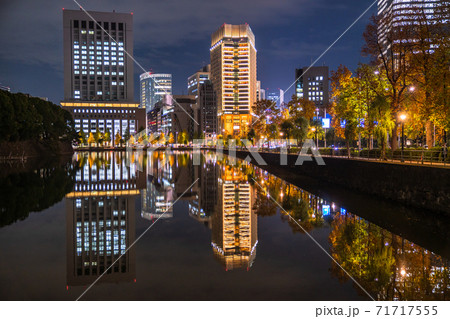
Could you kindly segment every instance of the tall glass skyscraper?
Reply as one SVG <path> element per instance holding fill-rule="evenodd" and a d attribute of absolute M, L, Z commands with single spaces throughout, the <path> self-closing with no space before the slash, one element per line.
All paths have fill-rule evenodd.
<path fill-rule="evenodd" d="M 141 107 L 145 108 L 147 112 L 152 110 L 157 102 L 161 101 L 163 96 L 167 94 L 170 95 L 172 94 L 172 74 L 159 74 L 150 72 L 146 72 L 140 75 L 140 92 L 141 90 L 140 99 Z"/>

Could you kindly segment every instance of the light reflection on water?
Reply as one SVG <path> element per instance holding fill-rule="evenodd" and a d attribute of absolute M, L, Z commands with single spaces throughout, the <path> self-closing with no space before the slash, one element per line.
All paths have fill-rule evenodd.
<path fill-rule="evenodd" d="M 135 283 L 143 274 L 136 271 L 144 263 L 135 246 L 131 246 L 142 231 L 156 221 L 169 226 L 179 222 L 180 228 L 195 232 L 195 225 L 205 225 L 210 235 L 209 253 L 220 267 L 214 276 L 224 276 L 225 272 L 246 272 L 243 276 L 251 277 L 253 271 L 264 279 L 261 269 L 268 266 L 267 257 L 279 256 L 279 252 L 266 249 L 267 235 L 257 224 L 263 223 L 263 229 L 273 226 L 275 230 L 286 224 L 292 231 L 285 231 L 279 237 L 289 245 L 306 231 L 315 236 L 325 233 L 322 243 L 337 262 L 377 300 L 449 300 L 449 262 L 443 258 L 348 211 L 338 203 L 327 201 L 245 162 L 224 157 L 219 159 L 214 153 L 202 153 L 200 165 L 193 165 L 192 154 L 180 152 L 156 152 L 145 154 L 112 152 L 75 154 L 73 170 L 66 175 L 74 182 L 72 191 L 65 196 L 66 218 L 66 287 L 81 292 L 101 274 L 106 272 L 96 285 Z M 329 268 L 328 273 L 317 274 L 325 280 L 341 282 L 342 291 L 336 291 L 335 298 L 355 298 L 354 292 L 362 299 L 368 298 L 328 256 L 325 264 L 318 258 L 307 263 L 319 263 L 317 269 Z M 275 270 L 291 277 L 292 256 L 284 254 L 282 267 Z M 268 292 L 258 298 L 245 297 L 241 299 L 296 299 L 295 294 L 288 297 L 272 295 Z M 309 238 L 300 249 L 320 250 Z M 203 299 L 230 299 L 219 292 Z M 182 299 L 177 295 L 168 293 L 164 299 Z M 193 225 L 189 220 L 178 219 L 183 215 L 198 223 Z M 270 198 L 276 199 L 286 212 L 281 210 Z M 172 246 L 163 244 L 161 250 L 172 250 Z M 109 299 L 108 295 L 100 294 L 97 298 Z M 206 266 L 199 264 L 192 266 L 200 269 Z M 2 212 L 8 211 L 9 207 L 2 207 Z M 206 287 L 208 283 L 197 278 Z M 260 259 L 257 254 L 263 252 Z"/>

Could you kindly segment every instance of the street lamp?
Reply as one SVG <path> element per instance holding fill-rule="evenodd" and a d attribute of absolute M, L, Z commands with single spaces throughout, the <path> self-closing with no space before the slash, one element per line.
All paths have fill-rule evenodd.
<path fill-rule="evenodd" d="M 402 125 L 402 132 L 401 143 L 402 141 L 401 148 L 402 146 L 401 155 L 401 161 L 404 162 L 403 154 L 404 150 L 404 123 L 407 117 L 408 116 L 404 113 L 402 113 L 401 115 L 400 113 L 400 118 Z"/>

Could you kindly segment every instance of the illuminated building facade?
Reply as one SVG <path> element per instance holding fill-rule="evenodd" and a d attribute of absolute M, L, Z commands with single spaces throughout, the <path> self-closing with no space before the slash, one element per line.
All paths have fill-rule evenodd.
<path fill-rule="evenodd" d="M 427 22 L 430 26 L 439 21 L 438 15 L 442 1 L 436 0 L 378 0 L 378 4 L 377 15 L 379 19 L 378 32 L 378 38 L 380 44 L 384 50 L 388 50 L 393 41 L 399 41 L 406 40 L 415 41 L 412 39 L 388 39 L 391 38 L 397 36 L 389 33 L 397 28 L 407 25 L 417 25 L 417 20 L 420 18 L 425 17 Z M 444 23 L 448 23 L 448 21 L 440 21 Z M 398 33 L 401 37 L 402 32 Z"/>
<path fill-rule="evenodd" d="M 273 101 L 275 104 L 275 106 L 280 106 L 284 105 L 284 92 L 282 89 L 278 89 L 278 90 L 273 92 L 269 92 L 267 96 L 267 100 Z"/>
<path fill-rule="evenodd" d="M 140 128 L 146 128 L 146 123 L 145 110 L 138 107 L 138 104 L 130 103 L 92 103 L 70 102 L 61 102 L 62 107 L 71 113 L 75 123 L 75 131 L 82 131 L 85 133 L 94 133 L 98 130 L 103 133 L 109 131 L 112 137 L 112 143 L 114 143 L 114 136 L 118 133 L 123 137 L 127 130 L 128 130 L 130 134 L 136 134 Z"/>
<path fill-rule="evenodd" d="M 265 89 L 261 88 L 261 82 L 259 81 L 257 81 L 257 95 L 256 100 L 258 101 L 265 100 L 266 98 L 266 93 Z"/>
<path fill-rule="evenodd" d="M 199 86 L 205 82 L 206 81 L 210 79 L 210 72 L 211 66 L 210 64 L 203 67 L 194 74 L 189 77 L 188 80 L 188 95 L 194 95 L 197 99 L 199 94 L 198 92 Z"/>
<path fill-rule="evenodd" d="M 321 116 L 325 116 L 326 109 L 329 104 L 329 70 L 328 66 L 320 66 L 316 67 L 305 67 L 295 70 L 295 77 L 296 81 L 295 86 L 295 92 L 297 97 L 306 99 L 313 102 L 318 110 L 322 113 Z"/>
<path fill-rule="evenodd" d="M 196 119 L 200 126 L 199 130 L 207 139 L 217 135 L 218 130 L 217 107 L 217 102 L 216 95 L 213 84 L 210 80 L 210 73 L 211 65 L 206 65 L 188 78 L 188 95 L 193 95 L 197 99 L 198 111 L 194 118 Z"/>
<path fill-rule="evenodd" d="M 129 57 L 133 55 L 133 19 L 131 13 L 99 12 L 88 12 L 99 24 L 95 23 L 83 10 L 63 10 L 64 46 L 64 101 L 60 102 L 64 109 L 70 112 L 75 122 L 75 129 L 87 133 L 95 133 L 98 129 L 102 134 L 109 130 L 114 144 L 114 137 L 118 132 L 122 137 L 128 129 L 129 134 L 135 134 L 139 128 L 146 128 L 145 111 L 139 109 L 139 104 L 134 103 L 133 60 Z"/>
<path fill-rule="evenodd" d="M 145 184 L 145 174 L 136 170 L 134 164 L 127 166 L 125 161 L 118 161 L 114 154 L 106 153 L 99 155 L 92 153 L 86 156 L 83 167 L 76 173 L 74 190 L 66 196 L 67 248 L 67 286 L 84 286 L 93 282 L 114 263 L 114 264 L 100 280 L 100 282 L 115 282 L 132 281 L 136 278 L 135 269 L 135 257 L 133 248 L 126 252 L 135 239 L 135 202 Z M 124 257 L 118 258 L 125 253 Z"/>
<path fill-rule="evenodd" d="M 212 217 L 212 245 L 215 258 L 225 266 L 226 270 L 230 270 L 238 268 L 250 268 L 256 256 L 257 236 L 257 216 L 252 210 L 252 200 L 253 196 L 251 186 L 248 181 L 246 176 L 242 171 L 230 166 L 225 166 L 222 172 L 218 190 L 219 200 L 219 208 Z"/>
<path fill-rule="evenodd" d="M 145 108 L 147 112 L 151 111 L 155 106 L 157 102 L 161 101 L 164 95 L 172 95 L 172 74 L 158 74 L 150 72 L 146 72 L 140 75 L 140 101 L 141 107 Z"/>
<path fill-rule="evenodd" d="M 133 102 L 134 97 L 133 72 L 133 61 L 127 54 L 133 55 L 133 13 L 97 12 L 88 12 L 100 24 L 96 24 L 83 10 L 63 10 L 64 64 L 64 101 L 118 101 Z"/>
<path fill-rule="evenodd" d="M 221 133 L 225 135 L 244 135 L 251 121 L 251 110 L 257 98 L 256 86 L 257 62 L 257 51 L 255 47 L 255 37 L 249 25 L 248 24 L 236 25 L 224 24 L 217 31 L 212 34 L 212 38 L 210 51 L 211 59 L 211 78 L 217 97 L 217 106 Z"/>

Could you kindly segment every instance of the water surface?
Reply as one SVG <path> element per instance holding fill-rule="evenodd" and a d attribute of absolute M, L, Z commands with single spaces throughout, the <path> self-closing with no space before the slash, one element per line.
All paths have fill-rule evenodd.
<path fill-rule="evenodd" d="M 360 194 L 341 196 L 339 191 L 321 197 L 286 182 L 246 162 L 226 157 L 219 158 L 213 153 L 202 153 L 200 165 L 194 165 L 192 154 L 187 152 L 135 154 L 129 155 L 119 152 L 77 153 L 73 160 L 65 165 L 6 175 L 0 178 L 1 195 L 0 236 L 0 297 L 4 300 L 75 300 L 102 274 L 100 280 L 83 296 L 82 300 L 369 300 L 367 293 L 379 300 L 449 300 L 450 296 L 448 245 L 442 243 L 448 236 L 445 218 L 436 218 L 439 231 L 431 234 L 414 211 L 401 207 L 401 216 L 393 216 L 397 207 L 375 199 L 356 211 L 348 211 L 348 205 L 353 206 L 352 198 L 361 199 Z M 415 241 L 426 243 L 427 247 L 419 246 L 399 230 L 404 215 L 420 230 L 413 235 Z M 360 217 L 375 209 L 379 210 L 377 224 Z M 330 255 L 325 254 L 306 233 L 312 236 Z M 149 226 L 149 231 L 132 245 Z M 347 275 L 336 263 L 346 269 Z M 364 287 L 364 292 L 354 281 Z"/>

